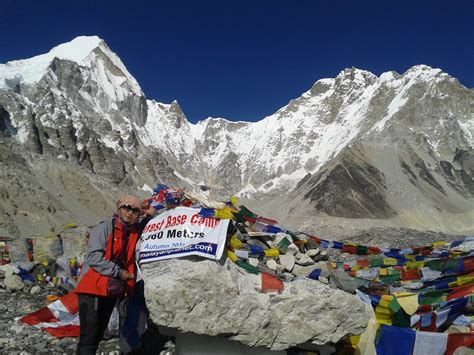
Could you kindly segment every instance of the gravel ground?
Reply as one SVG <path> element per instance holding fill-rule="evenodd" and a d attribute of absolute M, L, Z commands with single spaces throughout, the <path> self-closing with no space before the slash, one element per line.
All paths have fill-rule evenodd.
<path fill-rule="evenodd" d="M 31 286 L 26 286 L 24 290 L 16 291 L 7 290 L 4 286 L 3 281 L 3 276 L 0 272 L 0 354 L 18 355 L 37 354 L 74 354 L 77 346 L 77 338 L 56 338 L 47 333 L 15 320 L 17 318 L 38 310 L 46 305 L 46 299 L 47 295 L 53 295 L 58 293 L 58 289 L 41 285 L 41 291 L 37 294 L 33 295 L 28 292 Z M 142 338 L 143 348 L 133 353 L 133 355 L 142 354 L 160 354 L 164 344 L 168 339 L 160 335 L 154 325 L 150 324 L 147 331 Z M 118 342 L 118 338 L 112 338 L 107 340 L 103 340 L 100 344 L 97 354 L 106 355 L 111 355 L 120 354 Z M 168 355 L 173 352 L 167 352 Z"/>
<path fill-rule="evenodd" d="M 77 338 L 57 338 L 53 337 L 47 333 L 30 326 L 17 321 L 15 319 L 37 310 L 45 306 L 46 295 L 55 294 L 55 289 L 47 288 L 43 288 L 39 294 L 33 295 L 29 293 L 21 291 L 16 291 L 12 292 L 2 288 L 0 292 L 0 354 L 22 355 L 31 354 L 74 354 L 77 344 Z M 98 354 L 108 355 L 119 354 L 118 339 L 114 338 L 101 342 Z"/>

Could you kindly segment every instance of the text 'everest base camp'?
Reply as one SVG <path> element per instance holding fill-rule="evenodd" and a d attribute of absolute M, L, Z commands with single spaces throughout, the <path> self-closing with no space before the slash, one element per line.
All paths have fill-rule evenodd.
<path fill-rule="evenodd" d="M 90 228 L 115 211 L 115 203 L 122 192 L 137 194 L 160 212 L 146 224 L 135 249 L 140 290 L 122 308 L 115 309 L 98 353 L 195 354 L 320 354 L 343 353 L 376 354 L 468 354 L 473 346 L 474 242 L 474 92 L 441 70 L 418 64 L 402 74 L 390 71 L 379 76 L 355 68 L 342 70 L 336 78 L 318 80 L 311 88 L 272 115 L 255 122 L 234 122 L 221 118 L 209 118 L 194 124 L 188 122 L 177 101 L 166 104 L 147 99 L 118 56 L 100 38 L 83 36 L 53 48 L 49 53 L 0 65 L 0 320 L 0 353 L 74 353 L 79 329 L 76 287 L 86 249 Z"/>

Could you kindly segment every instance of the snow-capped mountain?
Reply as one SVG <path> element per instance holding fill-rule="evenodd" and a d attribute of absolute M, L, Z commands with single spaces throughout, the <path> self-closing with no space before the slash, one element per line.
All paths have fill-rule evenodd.
<path fill-rule="evenodd" d="M 228 121 L 224 119 L 209 118 L 196 124 L 188 123 L 176 102 L 166 105 L 149 101 L 149 115 L 141 135 L 148 145 L 153 146 L 165 154 L 170 161 L 174 161 L 178 171 L 197 182 L 202 180 L 215 183 L 224 179 L 226 188 L 240 189 L 265 193 L 290 189 L 308 173 L 312 174 L 317 172 L 349 145 L 360 139 L 391 137 L 386 131 L 403 115 L 411 94 L 423 84 L 429 91 L 415 100 L 427 101 L 439 100 L 446 102 L 448 107 L 439 102 L 433 117 L 427 117 L 418 129 L 435 128 L 431 143 L 431 149 L 446 153 L 443 141 L 447 144 L 451 140 L 444 134 L 447 127 L 462 136 L 461 142 L 464 149 L 473 148 L 472 114 L 468 110 L 460 115 L 452 110 L 458 104 L 451 99 L 450 90 L 455 86 L 462 88 L 455 79 L 437 69 L 432 69 L 426 66 L 416 66 L 400 76 L 395 73 L 385 73 L 379 78 L 368 72 L 355 69 L 346 69 L 334 79 L 322 79 L 300 97 L 294 100 L 274 114 L 254 123 Z M 219 172 L 223 169 L 236 170 L 240 172 L 228 180 Z M 465 89 L 463 100 L 469 100 L 470 91 Z M 453 121 L 450 127 L 445 126 L 449 120 Z M 420 133 L 411 129 L 411 134 Z M 448 87 L 442 93 L 443 85 Z M 454 153 L 451 146 L 450 154 Z"/>
<path fill-rule="evenodd" d="M 387 72 L 378 77 L 369 72 L 353 68 L 343 70 L 336 78 L 318 80 L 312 88 L 273 114 L 256 122 L 234 122 L 221 118 L 209 118 L 196 124 L 188 122 L 177 101 L 167 104 L 146 99 L 137 83 L 117 56 L 97 37 L 80 37 L 56 47 L 44 55 L 0 65 L 0 128 L 10 152 L 19 151 L 17 156 L 29 160 L 23 165 L 42 176 L 50 176 L 49 171 L 35 163 L 39 156 L 48 162 L 72 168 L 78 176 L 87 176 L 91 186 L 100 185 L 98 197 L 110 204 L 118 189 L 146 189 L 158 181 L 189 188 L 198 185 L 207 185 L 220 197 L 238 194 L 265 213 L 275 216 L 298 227 L 335 223 L 348 218 L 371 225 L 393 225 L 424 229 L 464 232 L 473 230 L 474 204 L 474 92 L 441 70 L 419 65 L 402 74 Z M 0 194 L 5 211 L 12 202 L 21 211 L 28 210 L 28 204 Z M 92 217 L 85 218 L 61 201 L 60 206 L 65 215 L 89 221 Z M 18 213 L 5 219 L 10 227 L 26 223 Z M 45 190 L 45 196 L 65 193 L 50 188 L 40 182 L 37 190 Z M 10 168 L 19 190 L 26 182 L 16 174 L 19 168 Z M 52 221 L 60 219 L 58 210 L 47 213 Z"/>

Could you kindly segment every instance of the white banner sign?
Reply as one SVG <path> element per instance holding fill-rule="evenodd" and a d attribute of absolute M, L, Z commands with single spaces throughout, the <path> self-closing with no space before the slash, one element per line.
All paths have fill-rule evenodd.
<path fill-rule="evenodd" d="M 220 259 L 224 249 L 229 219 L 220 219 L 212 217 L 202 217 L 198 215 L 199 209 L 184 207 L 178 207 L 161 214 L 150 220 L 144 229 L 137 245 L 138 259 L 140 264 L 155 261 L 191 255 L 197 255 L 212 259 Z"/>

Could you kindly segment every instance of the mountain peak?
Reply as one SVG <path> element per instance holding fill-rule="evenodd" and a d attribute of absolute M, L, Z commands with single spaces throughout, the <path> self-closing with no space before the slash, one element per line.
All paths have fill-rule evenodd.
<path fill-rule="evenodd" d="M 86 59 L 94 49 L 104 44 L 103 40 L 96 36 L 79 36 L 69 42 L 61 44 L 53 48 L 47 53 L 43 54 L 27 59 L 10 61 L 4 64 L 0 64 L 0 88 L 10 90 L 17 86 L 20 82 L 29 85 L 37 82 L 43 77 L 46 72 L 48 67 L 54 58 L 74 61 L 79 64 L 85 64 Z"/>
<path fill-rule="evenodd" d="M 403 76 L 408 77 L 414 77 L 412 78 L 418 77 L 423 80 L 428 81 L 433 78 L 439 75 L 440 74 L 445 74 L 441 69 L 437 68 L 433 68 L 427 65 L 421 64 L 413 66 L 404 73 Z"/>
<path fill-rule="evenodd" d="M 97 36 L 78 36 L 69 42 L 61 44 L 51 49 L 46 55 L 53 58 L 56 57 L 60 59 L 65 59 L 73 61 L 80 63 L 96 48 L 105 42 Z M 34 57 L 33 59 L 38 57 Z"/>
<path fill-rule="evenodd" d="M 10 91 L 15 91 L 19 90 L 20 85 L 31 85 L 39 82 L 48 71 L 48 69 L 55 58 L 74 62 L 81 66 L 91 68 L 98 68 L 97 60 L 103 61 L 105 66 L 110 69 L 113 75 L 118 75 L 126 78 L 135 94 L 139 96 L 143 94 L 139 85 L 125 67 L 118 56 L 112 51 L 102 39 L 97 36 L 79 36 L 69 42 L 61 44 L 53 48 L 47 53 L 43 54 L 27 59 L 11 61 L 4 64 L 0 64 L 0 89 L 4 89 Z"/>
<path fill-rule="evenodd" d="M 377 77 L 372 73 L 366 70 L 359 69 L 354 67 L 350 67 L 352 68 L 346 68 L 340 72 L 336 78 L 336 79 L 349 78 L 352 80 L 362 79 L 364 80 L 368 78 L 372 79 Z"/>
<path fill-rule="evenodd" d="M 47 53 L 35 56 L 31 58 L 11 61 L 1 65 L 2 69 L 15 68 L 19 69 L 26 66 L 43 64 L 48 63 L 48 64 L 55 58 L 69 60 L 79 63 L 82 63 L 86 57 L 90 55 L 91 52 L 102 44 L 104 44 L 103 40 L 96 36 L 79 36 L 68 42 L 64 43 L 54 47 Z"/>

